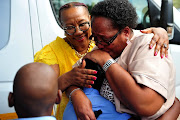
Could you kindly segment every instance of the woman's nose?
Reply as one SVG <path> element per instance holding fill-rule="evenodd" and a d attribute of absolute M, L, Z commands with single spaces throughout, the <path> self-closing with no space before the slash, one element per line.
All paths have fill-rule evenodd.
<path fill-rule="evenodd" d="M 75 31 L 74 35 L 78 35 L 83 33 L 84 32 L 80 30 L 79 27 L 76 27 L 76 31 Z"/>

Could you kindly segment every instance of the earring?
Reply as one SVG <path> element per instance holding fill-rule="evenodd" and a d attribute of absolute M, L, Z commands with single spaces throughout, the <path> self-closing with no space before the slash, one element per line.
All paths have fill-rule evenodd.
<path fill-rule="evenodd" d="M 126 40 L 127 46 L 130 42 L 130 41 L 128 37 L 126 37 L 127 42 Z"/>

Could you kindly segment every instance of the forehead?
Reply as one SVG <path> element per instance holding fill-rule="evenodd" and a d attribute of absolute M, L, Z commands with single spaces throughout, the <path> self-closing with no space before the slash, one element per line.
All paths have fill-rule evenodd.
<path fill-rule="evenodd" d="M 82 6 L 74 6 L 76 7 L 72 7 L 67 9 L 62 10 L 61 15 L 61 21 L 66 23 L 67 22 L 72 22 L 76 20 L 76 21 L 85 20 L 89 20 L 89 14 L 86 8 Z"/>
<path fill-rule="evenodd" d="M 115 30 L 117 30 L 113 27 L 112 20 L 104 17 L 92 17 L 92 22 L 91 20 L 92 27 L 92 31 L 96 33 L 103 33 Z"/>

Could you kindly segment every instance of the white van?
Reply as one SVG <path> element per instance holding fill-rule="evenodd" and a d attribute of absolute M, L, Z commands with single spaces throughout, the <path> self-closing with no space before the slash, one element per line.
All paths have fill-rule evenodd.
<path fill-rule="evenodd" d="M 49 0 L 0 0 L 0 37 L 1 35 L 0 44 L 0 120 L 4 119 L 1 114 L 15 112 L 13 108 L 9 108 L 7 100 L 8 98 L 8 93 L 12 90 L 13 80 L 16 73 L 19 68 L 25 64 L 32 62 L 34 58 L 34 54 L 44 46 L 53 40 L 58 36 L 64 37 L 64 32 L 59 26 L 54 16 Z"/>
<path fill-rule="evenodd" d="M 57 36 L 64 37 L 64 32 L 59 26 L 57 19 L 58 10 L 61 5 L 66 3 L 65 0 L 0 0 L 0 37 L 1 35 L 0 44 L 0 120 L 7 119 L 10 114 L 6 114 L 15 112 L 13 108 L 9 108 L 7 100 L 8 98 L 8 94 L 12 89 L 13 81 L 15 74 L 20 67 L 29 62 L 33 62 L 33 58 L 34 54 L 44 46 L 50 42 L 56 39 Z M 180 12 L 174 8 L 174 38 L 170 42 L 170 47 L 169 51 L 172 55 L 175 63 L 177 73 L 176 74 L 176 95 L 180 100 L 180 62 L 179 64 L 180 58 L 180 20 Z M 156 8 L 157 13 L 160 17 L 160 9 L 161 0 L 157 0 L 150 3 L 145 0 L 130 0 L 135 7 L 139 16 L 139 24 L 137 29 L 143 29 L 151 26 L 153 15 L 149 14 L 148 11 L 150 8 L 155 10 Z M 101 0 L 90 0 L 86 1 L 81 0 L 80 2 L 84 2 L 86 4 L 90 7 L 98 1 Z M 157 15 L 157 20 L 159 19 Z M 152 4 L 153 6 L 149 5 Z"/>

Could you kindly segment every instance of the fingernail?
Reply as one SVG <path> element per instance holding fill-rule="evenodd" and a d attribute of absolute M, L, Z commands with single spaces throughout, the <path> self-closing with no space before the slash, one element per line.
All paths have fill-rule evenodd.
<path fill-rule="evenodd" d="M 166 58 L 168 58 L 168 55 L 166 55 Z"/>
<path fill-rule="evenodd" d="M 92 84 L 94 84 L 94 81 L 89 82 Z"/>
<path fill-rule="evenodd" d="M 95 74 L 97 74 L 97 71 L 94 71 Z"/>
<path fill-rule="evenodd" d="M 152 47 L 154 46 L 150 45 L 150 49 L 154 48 Z"/>
<path fill-rule="evenodd" d="M 165 57 L 163 56 L 165 55 L 161 55 L 161 58 Z"/>
<path fill-rule="evenodd" d="M 98 77 L 93 77 L 93 80 L 96 80 L 97 78 Z"/>
<path fill-rule="evenodd" d="M 157 52 L 156 51 L 154 55 L 157 56 Z"/>
<path fill-rule="evenodd" d="M 145 31 L 146 30 L 141 30 L 139 31 L 143 33 Z"/>
<path fill-rule="evenodd" d="M 92 88 L 92 86 L 90 85 L 88 85 L 88 88 Z"/>

